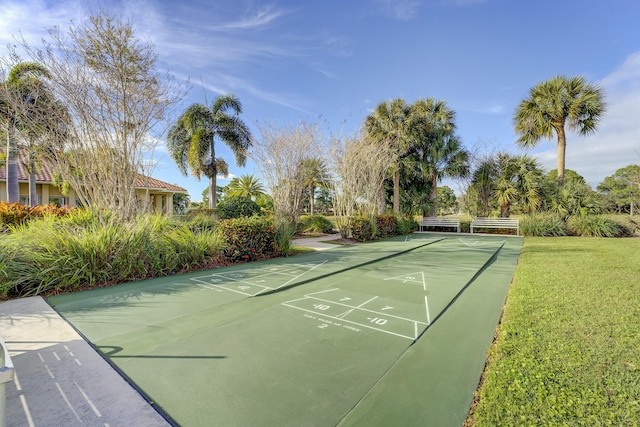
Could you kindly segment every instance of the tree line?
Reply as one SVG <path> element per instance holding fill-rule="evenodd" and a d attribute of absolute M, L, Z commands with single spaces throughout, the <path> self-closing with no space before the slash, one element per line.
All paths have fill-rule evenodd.
<path fill-rule="evenodd" d="M 242 118 L 242 104 L 234 94 L 218 96 L 210 106 L 198 103 L 191 105 L 174 121 L 169 120 L 178 102 L 186 93 L 186 87 L 156 69 L 157 57 L 151 45 L 140 42 L 131 23 L 118 20 L 103 12 L 66 31 L 51 31 L 51 40 L 42 48 L 21 45 L 30 60 L 25 62 L 13 49 L 3 63 L 0 90 L 0 113 L 7 142 L 6 153 L 8 201 L 17 201 L 16 165 L 19 145 L 33 176 L 42 160 L 54 164 L 60 186 L 73 189 L 85 205 L 97 213 L 111 211 L 128 220 L 147 209 L 135 196 L 135 179 L 140 175 L 150 175 L 154 168 L 150 157 L 159 142 L 163 140 L 181 172 L 209 178 L 208 206 L 215 209 L 218 196 L 216 177 L 228 175 L 229 164 L 216 153 L 216 140 L 229 146 L 239 167 L 251 157 L 265 183 L 263 203 L 271 209 L 277 221 L 294 229 L 301 211 L 316 211 L 316 193 L 324 208 L 329 204 L 337 218 L 393 212 L 399 215 L 437 215 L 455 208 L 451 188 L 439 189 L 444 178 L 461 180 L 466 186 L 458 207 L 474 215 L 528 213 L 544 210 L 567 214 L 611 209 L 633 213 L 637 210 L 637 173 L 633 165 L 615 173 L 594 192 L 582 181 L 565 174 L 566 130 L 585 136 L 596 131 L 606 107 L 602 90 L 581 77 L 558 76 L 534 86 L 515 110 L 513 121 L 519 147 L 533 147 L 542 139 L 556 137 L 558 150 L 557 167 L 554 180 L 545 175 L 533 157 L 527 155 L 471 153 L 458 137 L 454 111 L 442 100 L 422 97 L 411 104 L 400 98 L 382 102 L 366 117 L 356 135 L 325 135 L 317 124 L 302 121 L 289 127 L 257 122 L 258 135 L 253 135 Z"/>

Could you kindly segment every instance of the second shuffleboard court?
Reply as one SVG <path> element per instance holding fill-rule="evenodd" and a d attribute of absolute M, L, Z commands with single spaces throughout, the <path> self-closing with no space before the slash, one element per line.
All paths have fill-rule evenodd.
<path fill-rule="evenodd" d="M 300 297 L 282 302 L 283 306 L 301 311 L 305 319 L 317 322 L 319 330 L 334 326 L 353 330 L 368 329 L 414 341 L 451 302 L 496 253 L 504 242 L 500 240 L 484 241 L 469 239 L 447 239 L 402 255 L 398 258 L 392 258 L 359 268 L 357 272 L 345 271 L 320 282 L 304 285 L 305 290 L 331 285 L 336 287 L 306 293 Z"/>

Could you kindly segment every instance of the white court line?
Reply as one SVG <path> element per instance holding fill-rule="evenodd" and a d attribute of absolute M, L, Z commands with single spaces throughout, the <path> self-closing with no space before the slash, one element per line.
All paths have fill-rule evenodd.
<path fill-rule="evenodd" d="M 373 327 L 372 326 L 356 322 L 341 318 L 339 318 L 315 311 L 311 310 L 290 305 L 286 303 L 280 303 L 291 308 L 292 308 L 311 313 L 324 317 L 342 321 L 346 322 L 366 328 L 407 339 L 413 340 L 417 338 L 417 335 L 413 337 L 408 336 L 393 332 Z"/>
<path fill-rule="evenodd" d="M 283 284 L 274 289 L 277 289 L 275 290 L 282 288 L 282 287 L 287 285 L 293 281 L 315 269 L 323 265 L 329 261 L 326 260 L 321 263 L 296 276 L 291 279 Z"/>
<path fill-rule="evenodd" d="M 340 288 L 335 288 L 327 290 L 312 293 L 308 294 L 305 294 L 305 297 L 310 297 L 311 295 L 315 295 L 323 293 L 325 293 L 333 291 L 340 290 Z"/>
<path fill-rule="evenodd" d="M 360 308 L 370 302 L 378 298 L 379 297 L 375 296 L 374 297 L 368 300 L 357 306 L 357 308 Z"/>
<path fill-rule="evenodd" d="M 422 324 L 428 325 L 422 321 L 394 315 L 387 312 L 383 312 L 371 310 L 357 306 L 353 306 L 330 300 L 313 297 L 304 296 L 307 298 L 302 298 L 294 300 L 288 301 L 281 304 L 285 305 L 289 303 L 300 301 L 307 299 L 315 300 L 327 303 L 335 304 L 347 308 L 360 310 L 371 313 L 386 317 L 392 318 L 400 320 L 413 322 L 416 321 Z M 318 314 L 323 314 L 321 313 L 315 312 Z"/>
<path fill-rule="evenodd" d="M 428 299 L 426 294 L 425 297 L 425 303 L 426 311 L 427 321 L 427 325 L 429 325 L 431 324 L 429 308 L 428 303 Z"/>

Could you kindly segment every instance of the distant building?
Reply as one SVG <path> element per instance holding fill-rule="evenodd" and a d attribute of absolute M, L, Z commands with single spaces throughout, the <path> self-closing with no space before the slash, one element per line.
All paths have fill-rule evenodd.
<path fill-rule="evenodd" d="M 187 194 L 187 189 L 149 177 L 139 175 L 135 184 L 138 199 L 142 201 L 145 197 L 149 197 L 149 205 L 153 213 L 173 214 L 173 195 L 177 193 Z M 53 204 L 59 206 L 78 206 L 78 201 L 75 193 L 72 189 L 68 196 L 63 195 L 58 187 L 52 183 L 53 179 L 53 171 L 50 165 L 42 163 L 36 175 L 37 205 Z M 20 203 L 27 205 L 29 201 L 29 175 L 22 162 L 18 162 L 18 175 Z M 3 165 L 0 169 L 0 201 L 8 201 L 6 181 L 7 171 Z"/>

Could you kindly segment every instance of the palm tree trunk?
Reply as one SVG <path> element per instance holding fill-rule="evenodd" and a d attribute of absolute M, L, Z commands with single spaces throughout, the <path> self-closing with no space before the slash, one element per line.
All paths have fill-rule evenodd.
<path fill-rule="evenodd" d="M 506 203 L 500 206 L 501 210 L 501 217 L 504 218 L 508 218 L 510 215 L 510 204 L 508 203 Z"/>
<path fill-rule="evenodd" d="M 18 164 L 18 152 L 15 133 L 15 129 L 12 123 L 9 123 L 7 134 L 7 155 L 6 159 L 7 177 L 6 186 L 7 184 L 7 197 L 9 203 L 15 203 L 19 202 Z"/>
<path fill-rule="evenodd" d="M 315 190 L 315 186 L 311 186 L 313 187 L 310 187 L 310 215 L 313 216 L 314 214 L 314 210 Z"/>
<path fill-rule="evenodd" d="M 399 214 L 400 212 L 400 170 L 398 169 L 394 172 L 393 181 L 393 207 L 394 213 Z"/>
<path fill-rule="evenodd" d="M 210 209 L 214 209 L 216 208 L 217 196 L 217 189 L 216 174 L 214 174 L 209 180 L 209 207 Z"/>
<path fill-rule="evenodd" d="M 432 202 L 432 216 L 436 217 L 438 215 L 437 194 L 437 176 L 434 174 L 431 178 L 431 191 L 430 198 Z"/>
<path fill-rule="evenodd" d="M 555 127 L 557 135 L 557 177 L 559 186 L 564 184 L 565 166 L 566 144 L 566 137 L 564 128 L 564 124 L 559 126 Z"/>

